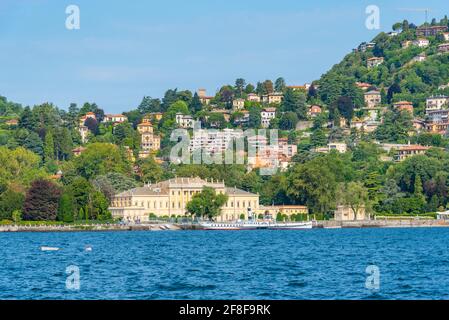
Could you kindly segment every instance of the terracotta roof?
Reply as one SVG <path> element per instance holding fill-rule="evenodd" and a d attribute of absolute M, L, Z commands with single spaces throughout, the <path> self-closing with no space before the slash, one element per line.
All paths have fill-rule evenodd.
<path fill-rule="evenodd" d="M 398 150 L 401 151 L 424 151 L 430 149 L 430 147 L 423 146 L 419 145 L 409 145 L 407 146 L 399 147 Z"/>

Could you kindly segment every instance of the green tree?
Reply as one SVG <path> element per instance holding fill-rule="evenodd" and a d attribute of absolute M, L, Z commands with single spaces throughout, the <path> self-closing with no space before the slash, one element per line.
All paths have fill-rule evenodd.
<path fill-rule="evenodd" d="M 338 204 L 345 205 L 350 207 L 354 214 L 354 220 L 357 220 L 358 215 L 363 208 L 368 209 L 369 203 L 369 198 L 368 193 L 366 189 L 362 183 L 358 182 L 350 182 L 346 184 L 340 184 L 337 192 Z"/>
<path fill-rule="evenodd" d="M 75 212 L 73 196 L 69 193 L 63 193 L 61 197 L 59 202 L 58 213 L 58 220 L 64 222 L 69 223 L 74 221 L 74 212 Z"/>
<path fill-rule="evenodd" d="M 314 130 L 311 136 L 311 145 L 315 147 L 323 146 L 327 145 L 327 142 L 328 140 L 323 130 L 320 128 L 321 129 Z"/>
<path fill-rule="evenodd" d="M 263 89 L 265 94 L 270 94 L 274 92 L 274 86 L 272 81 L 270 80 L 266 80 L 262 83 Z"/>
<path fill-rule="evenodd" d="M 0 194 L 0 220 L 12 220 L 14 211 L 22 211 L 23 205 L 25 198 L 23 194 L 12 189 L 8 188 L 7 190 Z"/>
<path fill-rule="evenodd" d="M 285 78 L 280 77 L 275 80 L 275 91 L 278 92 L 284 92 L 286 88 L 286 83 L 284 79 Z"/>
<path fill-rule="evenodd" d="M 260 128 L 261 124 L 261 117 L 260 108 L 254 107 L 253 107 L 249 110 L 249 117 L 248 126 L 249 128 L 253 128 L 255 129 Z"/>
<path fill-rule="evenodd" d="M 242 78 L 237 78 L 235 82 L 235 90 L 237 97 L 241 98 L 243 94 L 246 85 L 246 81 Z"/>
<path fill-rule="evenodd" d="M 283 130 L 292 130 L 296 128 L 296 124 L 298 123 L 298 117 L 296 113 L 292 112 L 285 112 L 281 117 L 279 123 L 279 128 Z"/>
<path fill-rule="evenodd" d="M 76 171 L 80 175 L 87 179 L 91 178 L 98 175 L 103 175 L 110 172 L 116 172 L 126 174 L 131 174 L 131 167 L 124 152 L 122 151 L 115 145 L 107 143 L 94 143 L 87 146 L 86 150 L 78 157 L 74 159 Z"/>
<path fill-rule="evenodd" d="M 122 174 L 114 172 L 110 172 L 105 175 L 101 175 L 96 177 L 92 180 L 92 184 L 95 189 L 103 193 L 110 202 L 112 198 L 117 193 L 137 187 L 137 182 L 132 178 Z"/>
<path fill-rule="evenodd" d="M 327 213 L 335 207 L 335 197 L 337 184 L 335 175 L 325 163 L 323 159 L 315 159 L 303 164 L 298 164 L 293 167 L 287 178 L 286 192 L 293 203 L 302 203 L 307 205 L 312 213 Z"/>
<path fill-rule="evenodd" d="M 16 225 L 22 220 L 22 214 L 20 210 L 14 210 L 12 214 L 12 219 Z"/>
<path fill-rule="evenodd" d="M 195 93 L 191 102 L 189 106 L 189 109 L 192 114 L 196 114 L 198 112 L 202 110 L 203 106 L 200 99 L 198 94 L 196 93 Z"/>
<path fill-rule="evenodd" d="M 300 120 L 304 120 L 307 119 L 307 113 L 306 96 L 304 93 L 295 91 L 289 87 L 285 92 L 284 98 L 281 104 L 281 110 L 285 112 L 295 112 Z"/>
<path fill-rule="evenodd" d="M 196 194 L 193 196 L 191 201 L 187 203 L 186 209 L 191 215 L 195 215 L 199 217 L 208 217 L 210 220 L 220 214 L 221 208 L 226 202 L 228 200 L 228 196 L 224 194 L 217 194 L 213 188 L 208 187 L 204 187 L 201 193 Z"/>
<path fill-rule="evenodd" d="M 73 198 L 73 202 L 75 207 L 75 211 L 79 210 L 79 208 L 84 208 L 89 205 L 91 200 L 90 196 L 94 191 L 93 186 L 85 178 L 81 177 L 76 177 L 71 184 L 67 185 L 67 190 Z"/>
<path fill-rule="evenodd" d="M 344 96 L 337 98 L 337 100 L 332 104 L 331 104 L 330 108 L 336 109 L 338 110 L 338 114 L 345 118 L 349 123 L 352 120 L 354 112 L 354 104 L 351 98 L 349 97 Z"/>
<path fill-rule="evenodd" d="M 148 96 L 144 96 L 140 104 L 137 109 L 142 115 L 154 112 L 160 112 L 161 110 L 161 103 L 159 99 L 154 99 Z"/>
<path fill-rule="evenodd" d="M 44 158 L 46 162 L 50 161 L 54 159 L 55 151 L 54 145 L 55 147 L 55 145 L 52 132 L 48 130 L 45 136 L 44 147 Z"/>
<path fill-rule="evenodd" d="M 111 218 L 111 215 L 109 211 L 108 212 L 109 203 L 108 199 L 100 192 L 99 191 L 95 191 L 92 195 L 92 200 L 90 213 L 90 218 L 93 220 L 106 220 Z"/>
<path fill-rule="evenodd" d="M 140 162 L 139 166 L 141 171 L 141 180 L 145 182 L 151 182 L 155 183 L 161 181 L 162 178 L 164 173 L 162 167 L 158 164 L 156 162 L 154 158 L 152 157 L 148 157 Z"/>

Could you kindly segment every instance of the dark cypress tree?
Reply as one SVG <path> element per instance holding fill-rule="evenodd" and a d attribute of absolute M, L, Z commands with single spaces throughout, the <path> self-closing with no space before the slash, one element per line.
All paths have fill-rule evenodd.
<path fill-rule="evenodd" d="M 30 107 L 28 106 L 26 107 L 25 107 L 22 113 L 18 123 L 19 128 L 22 128 L 30 130 L 34 130 L 35 128 L 35 122 L 33 118 L 33 114 Z"/>
<path fill-rule="evenodd" d="M 23 220 L 34 221 L 56 220 L 57 216 L 61 191 L 57 185 L 49 181 L 41 179 L 38 179 L 33 182 L 26 195 L 23 211 Z"/>
<path fill-rule="evenodd" d="M 398 83 L 395 83 L 389 87 L 387 94 L 387 103 L 391 103 L 394 95 L 396 93 L 401 93 L 401 89 Z"/>
<path fill-rule="evenodd" d="M 194 114 L 202 110 L 202 106 L 203 107 L 198 94 L 196 93 L 195 93 L 191 102 L 189 106 L 189 109 L 192 114 Z"/>

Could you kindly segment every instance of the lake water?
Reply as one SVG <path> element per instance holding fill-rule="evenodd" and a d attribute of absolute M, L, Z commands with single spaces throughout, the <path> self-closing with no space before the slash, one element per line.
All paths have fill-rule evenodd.
<path fill-rule="evenodd" d="M 418 228 L 413 229 L 350 229 L 283 231 L 250 231 L 234 232 L 218 231 L 63 233 L 0 233 L 0 299 L 449 299 L 449 228 Z M 366 285 L 367 276 L 366 268 L 374 264 L 379 270 L 380 287 Z M 74 290 L 77 282 L 70 281 L 67 288 L 66 281 L 69 276 L 66 272 L 77 268 L 80 276 L 79 290 Z M 42 252 L 40 246 L 60 247 L 60 251 Z M 87 245 L 92 246 L 92 251 L 84 250 Z"/>

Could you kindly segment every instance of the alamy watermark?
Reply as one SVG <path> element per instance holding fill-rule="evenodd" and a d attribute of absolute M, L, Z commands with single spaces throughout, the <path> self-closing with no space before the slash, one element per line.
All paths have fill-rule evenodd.
<path fill-rule="evenodd" d="M 80 278 L 80 270 L 78 266 L 74 265 L 71 265 L 66 268 L 66 272 L 67 276 L 65 284 L 66 284 L 66 289 L 72 291 L 79 291 L 81 287 Z"/>
<path fill-rule="evenodd" d="M 222 130 L 194 128 L 192 137 L 186 129 L 177 129 L 173 130 L 169 140 L 176 143 L 170 153 L 170 162 L 174 164 L 246 164 L 251 167 L 260 169 L 260 175 L 272 175 L 277 173 L 281 159 L 281 155 L 278 136 L 278 130 L 274 129 L 269 130 L 265 129 L 258 130 L 252 129 L 248 129 L 244 131 L 240 129 L 226 129 Z"/>
<path fill-rule="evenodd" d="M 65 27 L 69 30 L 79 30 L 80 28 L 80 10 L 79 6 L 75 5 L 71 5 L 67 6 L 65 12 L 68 16 L 66 18 L 65 23 Z"/>
<path fill-rule="evenodd" d="M 365 12 L 368 16 L 365 21 L 365 25 L 368 30 L 379 30 L 380 28 L 380 9 L 378 6 L 374 5 L 370 5 L 366 7 Z"/>
<path fill-rule="evenodd" d="M 365 288 L 371 291 L 376 291 L 380 290 L 380 270 L 378 266 L 374 265 L 369 265 L 366 269 L 365 271 L 368 275 L 365 282 Z"/>

